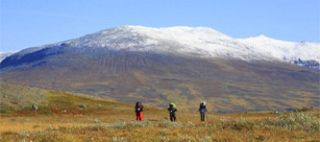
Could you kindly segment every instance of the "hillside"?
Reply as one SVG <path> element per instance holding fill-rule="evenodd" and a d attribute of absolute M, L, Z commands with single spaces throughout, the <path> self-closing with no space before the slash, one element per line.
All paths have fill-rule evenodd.
<path fill-rule="evenodd" d="M 131 105 L 129 105 L 113 101 L 107 100 L 109 101 L 104 100 L 94 97 L 85 95 L 77 94 L 73 94 L 60 91 L 42 89 L 33 87 L 12 84 L 0 83 L 0 112 L 2 116 L 14 114 L 15 115 L 27 115 L 44 114 L 48 115 L 57 114 L 71 114 L 75 115 L 80 114 L 92 114 L 106 111 L 110 113 L 117 113 L 117 111 L 125 112 L 131 108 Z"/>
<path fill-rule="evenodd" d="M 186 111 L 197 111 L 193 108 L 202 100 L 206 100 L 210 106 L 210 111 L 223 112 L 277 110 L 306 107 L 320 107 L 320 99 L 318 86 L 320 73 L 317 69 L 320 52 L 318 44 L 312 43 L 297 43 L 274 40 L 266 37 L 261 37 L 244 40 L 235 39 L 215 30 L 206 28 L 175 27 L 171 28 L 150 28 L 138 26 L 125 26 L 105 30 L 78 38 L 57 43 L 26 49 L 12 55 L 3 60 L 0 65 L 0 73 L 1 81 L 16 84 L 23 84 L 31 86 L 85 94 L 113 99 L 121 102 L 132 103 L 139 101 L 158 107 L 166 106 L 169 101 L 175 102 Z M 262 40 L 261 44 L 252 44 L 257 42 Z M 268 46 L 263 44 L 268 42 Z"/>

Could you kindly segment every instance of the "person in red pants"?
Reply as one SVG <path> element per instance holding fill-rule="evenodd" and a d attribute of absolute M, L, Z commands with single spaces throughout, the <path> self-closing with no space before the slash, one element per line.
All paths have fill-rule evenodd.
<path fill-rule="evenodd" d="M 143 117 L 142 114 L 143 110 L 143 106 L 141 102 L 136 102 L 135 108 L 136 116 L 136 120 L 138 121 L 142 121 Z"/>

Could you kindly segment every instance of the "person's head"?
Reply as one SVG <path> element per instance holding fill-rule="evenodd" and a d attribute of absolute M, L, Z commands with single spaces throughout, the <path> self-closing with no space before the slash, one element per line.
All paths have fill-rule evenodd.
<path fill-rule="evenodd" d="M 201 104 L 206 105 L 206 102 L 205 101 L 201 101 Z"/>

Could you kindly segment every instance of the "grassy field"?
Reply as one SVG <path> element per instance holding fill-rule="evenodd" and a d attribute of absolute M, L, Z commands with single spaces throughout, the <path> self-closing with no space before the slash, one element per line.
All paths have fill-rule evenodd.
<path fill-rule="evenodd" d="M 0 141 L 19 142 L 60 142 L 64 141 L 77 142 L 86 142 L 90 141 L 95 142 L 104 141 L 125 142 L 138 141 L 136 142 L 150 141 L 163 142 L 190 141 L 215 142 L 256 141 L 293 142 L 297 141 L 316 142 L 320 142 L 320 114 L 319 110 L 309 110 L 294 112 L 256 112 L 225 114 L 217 114 L 209 113 L 206 122 L 200 122 L 198 113 L 179 111 L 177 113 L 178 121 L 174 123 L 168 121 L 168 115 L 165 108 L 152 108 L 145 105 L 144 120 L 140 122 L 135 121 L 133 109 L 133 105 L 123 104 L 118 102 L 102 100 L 102 99 L 49 90 L 43 90 L 35 88 L 26 88 L 20 86 L 26 95 L 31 95 L 26 99 L 16 99 L 23 97 L 17 92 L 12 93 L 16 86 L 7 85 L 2 85 L 1 98 L 1 106 L 2 108 L 0 122 Z M 36 101 L 38 110 L 32 107 Z M 30 94 L 38 94 L 33 96 Z"/>

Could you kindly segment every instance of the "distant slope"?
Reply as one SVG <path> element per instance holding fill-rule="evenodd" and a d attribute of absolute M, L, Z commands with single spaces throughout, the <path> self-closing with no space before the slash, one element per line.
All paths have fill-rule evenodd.
<path fill-rule="evenodd" d="M 3 70 L 1 77 L 2 81 L 18 84 L 26 84 L 34 86 L 70 91 L 113 98 L 119 101 L 130 103 L 141 101 L 157 106 L 166 106 L 168 102 L 173 101 L 182 107 L 194 111 L 200 100 L 204 99 L 209 103 L 211 111 L 234 111 L 257 110 L 266 110 L 283 109 L 295 107 L 302 107 L 319 106 L 319 94 L 318 90 L 319 72 L 309 69 L 297 66 L 279 62 L 248 62 L 237 60 L 228 60 L 222 59 L 210 60 L 181 57 L 157 54 L 142 54 L 138 52 L 117 52 L 99 48 L 95 49 L 79 48 L 75 51 L 68 48 L 60 48 L 59 54 L 51 54 L 50 50 L 44 51 L 43 49 L 44 54 L 50 54 L 38 60 L 30 61 L 26 57 L 24 66 L 18 66 L 11 69 Z"/>
<path fill-rule="evenodd" d="M 92 97 L 67 93 L 60 91 L 56 91 L 37 88 L 19 85 L 0 83 L 0 113 L 31 114 L 36 112 L 42 114 L 71 114 L 92 113 L 96 113 L 100 111 L 108 111 L 111 113 L 120 110 L 124 111 L 131 110 L 130 106 L 125 104 L 114 102 L 116 101 L 108 101 Z M 36 110 L 33 108 L 35 107 L 39 108 Z"/>

